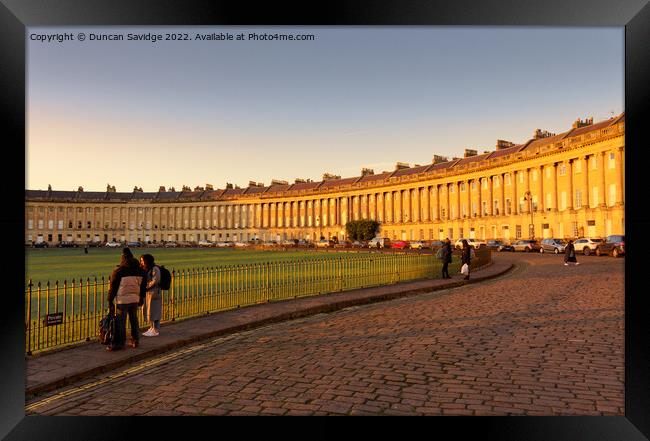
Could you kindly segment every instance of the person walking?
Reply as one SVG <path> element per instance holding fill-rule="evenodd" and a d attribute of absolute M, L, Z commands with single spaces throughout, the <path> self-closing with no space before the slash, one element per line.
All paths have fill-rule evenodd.
<path fill-rule="evenodd" d="M 442 245 L 442 263 L 443 261 L 442 270 L 442 279 L 451 279 L 448 270 L 448 266 L 452 261 L 452 252 L 451 243 L 448 237 Z"/>
<path fill-rule="evenodd" d="M 571 263 L 576 264 L 574 265 L 579 265 L 579 262 L 577 262 L 576 254 L 575 252 L 575 248 L 572 240 L 569 240 L 567 245 L 565 248 L 565 252 L 564 265 L 567 266 Z"/>
<path fill-rule="evenodd" d="M 463 239 L 462 243 L 463 245 L 461 257 L 461 263 L 463 264 L 467 264 L 468 270 L 468 272 L 464 278 L 464 280 L 469 280 L 470 274 L 471 252 L 471 248 L 468 243 L 466 239 Z"/>
<path fill-rule="evenodd" d="M 120 263 L 111 275 L 108 295 L 109 311 L 115 314 L 116 320 L 116 330 L 114 339 L 112 344 L 106 348 L 109 352 L 123 349 L 126 341 L 126 317 L 128 313 L 131 330 L 131 337 L 129 345 L 134 348 L 138 347 L 139 341 L 138 306 L 143 304 L 146 290 L 146 275 L 128 247 L 122 250 Z"/>
<path fill-rule="evenodd" d="M 147 283 L 146 286 L 146 296 L 143 306 L 143 316 L 144 320 L 150 323 L 150 327 L 143 335 L 149 337 L 154 337 L 159 335 L 160 327 L 160 322 L 162 315 L 162 296 L 160 287 L 161 275 L 160 268 L 154 263 L 154 257 L 150 254 L 143 254 L 140 259 L 140 266 L 145 271 Z"/>

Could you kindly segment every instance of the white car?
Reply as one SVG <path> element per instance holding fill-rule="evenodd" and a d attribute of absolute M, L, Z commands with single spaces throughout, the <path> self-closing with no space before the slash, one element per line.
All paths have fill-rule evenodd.
<path fill-rule="evenodd" d="M 595 253 L 597 246 L 603 242 L 603 239 L 599 238 L 581 238 L 574 241 L 574 248 L 576 253 L 581 252 L 585 255 L 589 255 Z"/>
<path fill-rule="evenodd" d="M 237 241 L 239 242 L 235 242 L 235 247 L 247 247 L 250 245 L 248 244 L 249 243 L 243 242 Z"/>
<path fill-rule="evenodd" d="M 413 249 L 423 249 L 425 245 L 424 244 L 422 241 L 414 241 L 410 242 L 410 248 Z"/>
<path fill-rule="evenodd" d="M 455 242 L 454 247 L 457 249 L 461 249 L 463 246 L 462 242 L 463 240 L 467 240 L 469 246 L 470 246 L 476 249 L 483 247 L 487 247 L 487 242 L 476 239 L 468 238 L 460 238 Z"/>
<path fill-rule="evenodd" d="M 327 248 L 331 245 L 330 244 L 329 240 L 320 240 L 314 244 L 318 248 Z"/>
<path fill-rule="evenodd" d="M 212 247 L 213 245 L 213 243 L 207 240 L 202 240 L 198 242 L 198 245 L 202 247 Z"/>
<path fill-rule="evenodd" d="M 111 242 L 107 242 L 105 246 L 108 247 L 112 247 L 110 248 L 116 247 L 120 247 L 121 245 L 121 243 L 120 242 L 110 241 Z"/>

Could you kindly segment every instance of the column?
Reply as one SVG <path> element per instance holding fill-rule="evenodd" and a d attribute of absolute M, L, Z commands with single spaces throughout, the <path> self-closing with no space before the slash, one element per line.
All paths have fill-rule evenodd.
<path fill-rule="evenodd" d="M 478 178 L 477 183 L 477 209 L 479 217 L 483 217 L 483 209 L 482 205 L 483 199 L 483 178 Z"/>
<path fill-rule="evenodd" d="M 607 165 L 605 159 L 607 152 L 597 152 L 598 164 L 598 176 L 599 180 L 598 185 L 598 207 L 605 207 L 608 195 L 605 183 L 606 179 L 606 169 Z"/>
<path fill-rule="evenodd" d="M 567 176 L 568 186 L 567 209 L 572 210 L 574 209 L 573 200 L 573 181 L 572 160 L 566 160 L 567 167 L 566 165 Z"/>
<path fill-rule="evenodd" d="M 460 182 L 458 181 L 454 183 L 453 184 L 455 188 L 455 204 L 456 218 L 458 219 L 462 219 L 461 210 L 461 201 L 460 186 Z"/>
<path fill-rule="evenodd" d="M 393 194 L 394 214 L 394 222 L 397 223 L 402 223 L 403 221 L 402 210 L 402 191 L 400 190 Z"/>
<path fill-rule="evenodd" d="M 552 175 L 552 185 L 551 190 L 553 209 L 554 211 L 558 211 L 559 207 L 558 198 L 558 170 L 557 163 L 553 163 L 552 167 L 551 177 Z"/>
<path fill-rule="evenodd" d="M 384 201 L 385 197 L 383 192 L 382 192 L 378 194 L 377 195 L 377 220 L 382 223 L 386 221 L 386 218 L 384 206 L 385 205 Z"/>
<path fill-rule="evenodd" d="M 444 187 L 445 185 L 446 203 L 445 201 L 446 217 L 445 215 L 446 220 L 450 220 L 451 218 L 450 207 L 451 209 L 450 192 L 449 193 L 450 184 L 445 182 Z"/>
<path fill-rule="evenodd" d="M 512 174 L 511 184 L 512 186 L 512 198 L 513 214 L 520 214 L 519 203 L 518 193 L 517 188 L 518 178 L 517 173 L 513 171 Z"/>
<path fill-rule="evenodd" d="M 615 152 L 616 154 L 615 158 L 616 162 L 615 167 L 615 184 L 619 187 L 616 193 L 616 200 L 612 201 L 617 205 L 624 204 L 624 166 L 623 168 L 624 152 L 623 147 L 618 147 Z"/>
<path fill-rule="evenodd" d="M 432 220 L 436 221 L 440 221 L 440 210 L 439 193 L 438 184 L 431 185 L 431 195 L 430 199 L 431 215 Z"/>
<path fill-rule="evenodd" d="M 385 221 L 388 223 L 392 223 L 394 220 L 393 197 L 393 192 L 389 192 L 385 193 Z"/>
<path fill-rule="evenodd" d="M 429 201 L 430 203 L 429 194 L 429 186 L 424 186 L 426 187 L 421 188 L 419 192 L 420 208 L 420 219 L 424 222 L 429 222 L 430 218 L 430 208 Z"/>
<path fill-rule="evenodd" d="M 343 228 L 348 221 L 348 198 L 346 197 L 342 197 L 344 198 L 340 198 L 340 223 Z"/>
<path fill-rule="evenodd" d="M 543 184 L 544 178 L 544 166 L 540 165 L 538 169 L 538 181 L 537 186 L 538 202 L 538 210 L 543 213 L 545 209 L 546 202 L 544 198 L 544 188 Z"/>
<path fill-rule="evenodd" d="M 472 203 L 471 195 L 472 197 L 471 186 L 471 180 L 467 180 L 465 183 L 466 193 L 466 209 L 467 219 L 471 219 L 473 213 L 472 212 L 472 206 L 471 201 Z"/>
<path fill-rule="evenodd" d="M 402 191 L 402 221 L 403 223 L 412 222 L 411 209 L 411 201 L 410 188 Z"/>
<path fill-rule="evenodd" d="M 590 200 L 591 200 L 589 188 L 589 175 L 588 171 L 589 167 L 588 154 L 579 159 L 581 161 L 582 177 L 582 186 L 583 190 L 582 199 L 582 206 L 586 208 L 590 208 Z"/>
<path fill-rule="evenodd" d="M 488 212 L 489 216 L 493 216 L 494 214 L 494 208 L 493 187 L 493 176 L 489 176 L 485 179 L 487 180 L 488 188 Z"/>
<path fill-rule="evenodd" d="M 531 177 L 530 169 L 528 168 L 523 172 L 524 174 L 524 196 L 526 192 L 530 192 L 531 187 L 530 183 Z M 528 214 L 532 211 L 532 200 L 529 202 L 525 202 L 524 205 L 524 212 Z M 532 193 L 529 193 L 529 196 L 532 197 Z"/>

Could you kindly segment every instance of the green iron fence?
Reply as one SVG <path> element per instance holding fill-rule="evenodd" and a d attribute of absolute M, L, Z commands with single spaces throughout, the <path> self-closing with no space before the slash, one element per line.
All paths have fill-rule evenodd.
<path fill-rule="evenodd" d="M 294 260 L 243 265 L 173 270 L 171 290 L 163 291 L 163 323 L 199 316 L 214 312 L 256 304 L 360 288 L 387 285 L 405 281 L 428 278 L 440 278 L 442 262 L 430 254 L 388 253 L 373 253 L 365 252 L 338 258 Z M 108 313 L 109 278 L 78 279 L 34 284 L 28 280 L 25 294 L 26 354 L 40 353 L 97 338 L 99 320 Z M 479 267 L 491 262 L 490 251 L 479 250 L 471 268 Z M 460 267 L 459 259 L 454 257 L 449 272 L 458 272 Z M 139 323 L 144 324 L 140 309 Z"/>

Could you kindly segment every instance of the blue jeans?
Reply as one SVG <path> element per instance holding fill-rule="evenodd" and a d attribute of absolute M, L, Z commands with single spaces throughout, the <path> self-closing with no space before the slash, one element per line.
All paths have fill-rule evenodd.
<path fill-rule="evenodd" d="M 112 347 L 121 347 L 125 345 L 126 341 L 126 317 L 128 313 L 131 330 L 131 336 L 134 341 L 139 341 L 139 327 L 137 314 L 138 310 L 138 303 L 134 303 L 130 304 L 116 304 L 116 333 Z"/>

